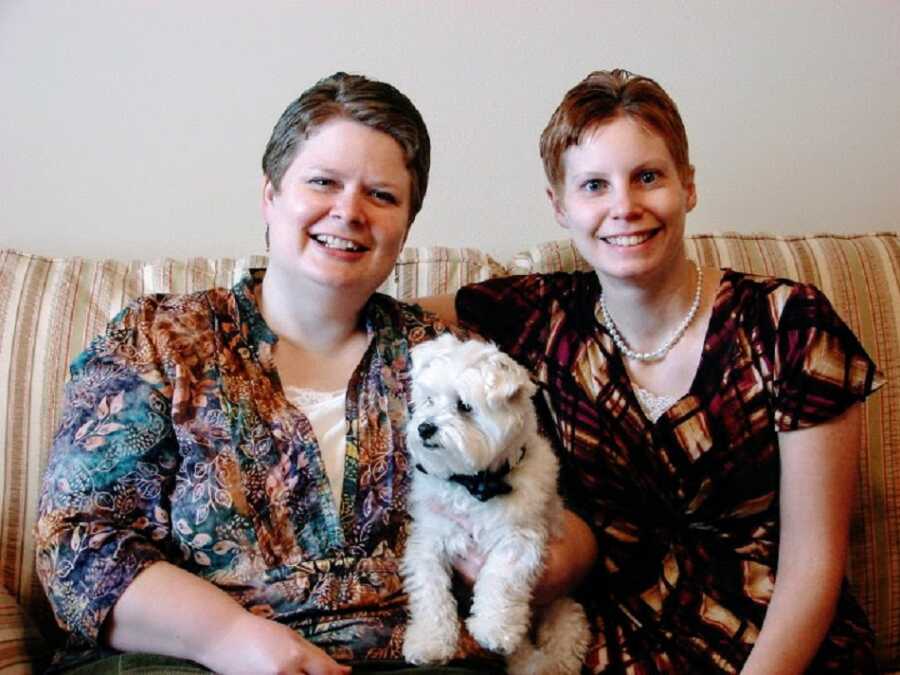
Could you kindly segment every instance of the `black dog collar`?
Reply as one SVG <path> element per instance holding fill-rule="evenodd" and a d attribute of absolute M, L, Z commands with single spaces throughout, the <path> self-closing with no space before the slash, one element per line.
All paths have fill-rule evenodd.
<path fill-rule="evenodd" d="M 480 501 L 485 502 L 496 496 L 510 493 L 513 489 L 504 479 L 512 471 L 508 460 L 498 470 L 493 472 L 485 470 L 474 474 L 452 474 L 447 480 L 461 485 L 473 496 Z M 429 474 L 421 464 L 416 464 L 415 468 L 423 473 Z M 520 454 L 519 461 L 524 457 L 526 447 L 522 447 Z"/>

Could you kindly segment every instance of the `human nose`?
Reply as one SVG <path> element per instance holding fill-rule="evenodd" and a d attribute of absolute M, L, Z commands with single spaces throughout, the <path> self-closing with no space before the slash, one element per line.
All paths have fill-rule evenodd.
<path fill-rule="evenodd" d="M 637 197 L 629 186 L 624 186 L 615 192 L 615 200 L 612 210 L 612 216 L 617 219 L 626 220 L 632 220 L 640 216 L 640 206 Z"/>
<path fill-rule="evenodd" d="M 363 219 L 363 205 L 361 196 L 356 189 L 348 186 L 345 190 L 341 191 L 336 197 L 331 210 L 331 216 L 348 224 L 359 224 Z"/>

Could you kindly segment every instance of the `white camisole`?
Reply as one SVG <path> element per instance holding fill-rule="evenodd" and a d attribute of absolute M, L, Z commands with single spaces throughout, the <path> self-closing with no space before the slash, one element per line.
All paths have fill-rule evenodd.
<path fill-rule="evenodd" d="M 290 403 L 302 411 L 309 420 L 317 440 L 334 501 L 338 512 L 340 507 L 346 450 L 346 442 L 347 427 L 345 411 L 346 389 L 325 392 L 297 387 L 286 386 L 285 394 Z"/>

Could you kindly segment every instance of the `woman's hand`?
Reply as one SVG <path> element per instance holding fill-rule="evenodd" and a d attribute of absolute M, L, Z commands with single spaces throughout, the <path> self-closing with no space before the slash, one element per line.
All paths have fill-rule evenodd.
<path fill-rule="evenodd" d="M 151 564 L 135 578 L 115 604 L 104 625 L 106 643 L 121 651 L 157 653 L 195 661 L 217 672 L 237 675 L 247 673 L 295 675 L 346 675 L 351 669 L 336 663 L 321 650 L 302 638 L 288 627 L 250 613 L 224 591 L 205 580 L 167 562 Z"/>
<path fill-rule="evenodd" d="M 351 672 L 350 667 L 340 665 L 319 648 L 302 638 L 293 630 L 285 625 L 244 612 L 236 618 L 215 643 L 211 645 L 203 659 L 204 664 L 222 675 L 242 675 L 246 673 L 281 675 L 346 675 Z"/>

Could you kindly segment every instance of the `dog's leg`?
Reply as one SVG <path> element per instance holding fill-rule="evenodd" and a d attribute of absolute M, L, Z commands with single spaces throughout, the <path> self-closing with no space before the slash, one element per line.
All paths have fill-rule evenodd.
<path fill-rule="evenodd" d="M 587 617 L 582 607 L 571 598 L 564 597 L 558 599 L 538 612 L 534 619 L 537 625 L 535 645 L 526 639 L 515 653 L 507 659 L 507 672 L 511 675 L 578 675 L 581 671 L 583 660 L 591 641 L 591 632 Z"/>
<path fill-rule="evenodd" d="M 432 538 L 417 535 L 415 529 L 408 541 L 403 563 L 405 586 L 409 599 L 410 620 L 407 626 L 403 648 L 403 654 L 406 661 L 415 664 L 442 664 L 447 662 L 455 655 L 459 634 L 459 623 L 456 601 L 451 592 L 452 576 L 448 557 L 442 546 Z"/>
<path fill-rule="evenodd" d="M 529 627 L 531 590 L 541 568 L 544 538 L 536 533 L 516 533 L 506 537 L 493 548 L 486 560 L 475 583 L 471 616 L 467 621 L 467 628 L 479 644 L 488 649 L 506 655 L 513 653 L 525 637 Z"/>

